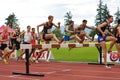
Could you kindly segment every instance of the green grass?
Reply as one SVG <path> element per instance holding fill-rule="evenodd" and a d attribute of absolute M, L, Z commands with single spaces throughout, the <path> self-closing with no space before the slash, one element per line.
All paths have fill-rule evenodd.
<path fill-rule="evenodd" d="M 65 48 L 61 48 L 58 50 L 54 48 L 55 49 L 51 49 L 51 50 L 53 54 L 55 59 L 53 60 L 56 61 L 66 61 L 81 62 L 98 62 L 99 53 L 96 47 L 83 47 L 81 48 L 73 48 L 73 49 L 69 51 L 69 49 Z M 115 46 L 114 45 L 113 50 L 116 50 Z M 108 44 L 107 46 L 109 46 Z"/>

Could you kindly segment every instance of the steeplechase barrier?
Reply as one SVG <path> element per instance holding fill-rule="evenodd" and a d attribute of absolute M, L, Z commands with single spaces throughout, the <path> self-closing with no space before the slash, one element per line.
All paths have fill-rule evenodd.
<path fill-rule="evenodd" d="M 94 43 L 87 44 L 86 42 L 86 44 L 84 43 L 82 44 L 40 44 L 36 45 L 28 44 L 21 44 L 20 47 L 22 49 L 26 49 L 26 58 L 25 56 L 26 61 L 25 66 L 26 64 L 26 72 L 25 73 L 17 72 L 13 72 L 13 74 L 19 75 L 23 75 L 36 76 L 44 76 L 44 74 L 33 74 L 29 72 L 29 49 L 38 48 L 73 48 L 86 47 L 97 47 L 97 48 L 99 52 L 99 55 L 100 59 L 99 57 L 100 61 L 99 59 L 100 63 L 97 64 L 102 64 L 102 48 L 99 43 L 94 44 Z"/>

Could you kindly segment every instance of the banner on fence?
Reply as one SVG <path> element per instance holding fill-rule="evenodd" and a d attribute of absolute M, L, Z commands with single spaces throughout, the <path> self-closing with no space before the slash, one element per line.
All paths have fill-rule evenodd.
<path fill-rule="evenodd" d="M 45 61 L 49 61 L 54 59 L 54 57 L 51 51 L 50 50 L 48 51 L 42 51 L 44 52 L 40 53 L 40 50 L 35 50 L 34 54 L 33 52 L 33 57 L 36 58 L 37 58 L 39 54 L 40 54 L 39 60 Z M 25 58 L 25 54 L 24 54 L 22 58 Z"/>
<path fill-rule="evenodd" d="M 120 58 L 118 56 L 118 52 L 117 51 L 113 51 L 107 54 L 107 62 L 120 62 Z M 104 62 L 103 53 L 102 54 L 102 62 Z"/>
<path fill-rule="evenodd" d="M 46 51 L 42 52 L 42 53 L 39 59 L 39 60 L 43 60 L 47 61 L 55 59 L 54 58 L 54 57 L 51 51 Z"/>

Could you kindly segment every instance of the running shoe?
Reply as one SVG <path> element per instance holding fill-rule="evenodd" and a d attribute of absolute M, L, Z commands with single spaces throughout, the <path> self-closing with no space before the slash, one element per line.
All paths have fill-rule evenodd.
<path fill-rule="evenodd" d="M 35 63 L 39 63 L 38 60 L 35 60 Z"/>
<path fill-rule="evenodd" d="M 32 57 L 29 59 L 33 62 L 37 59 L 33 57 Z"/>
<path fill-rule="evenodd" d="M 111 69 L 111 68 L 109 65 L 105 65 L 106 70 L 107 69 Z"/>
<path fill-rule="evenodd" d="M 3 60 L 5 64 L 8 64 L 8 61 L 4 58 Z"/>

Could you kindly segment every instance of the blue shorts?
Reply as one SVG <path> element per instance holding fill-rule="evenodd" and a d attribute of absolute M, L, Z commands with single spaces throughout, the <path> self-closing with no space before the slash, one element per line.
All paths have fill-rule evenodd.
<path fill-rule="evenodd" d="M 70 36 L 64 36 L 63 40 L 64 38 L 64 41 L 69 41 L 70 40 Z"/>
<path fill-rule="evenodd" d="M 105 37 L 99 36 L 98 37 L 98 42 L 102 42 L 105 41 L 106 43 L 106 35 Z"/>

